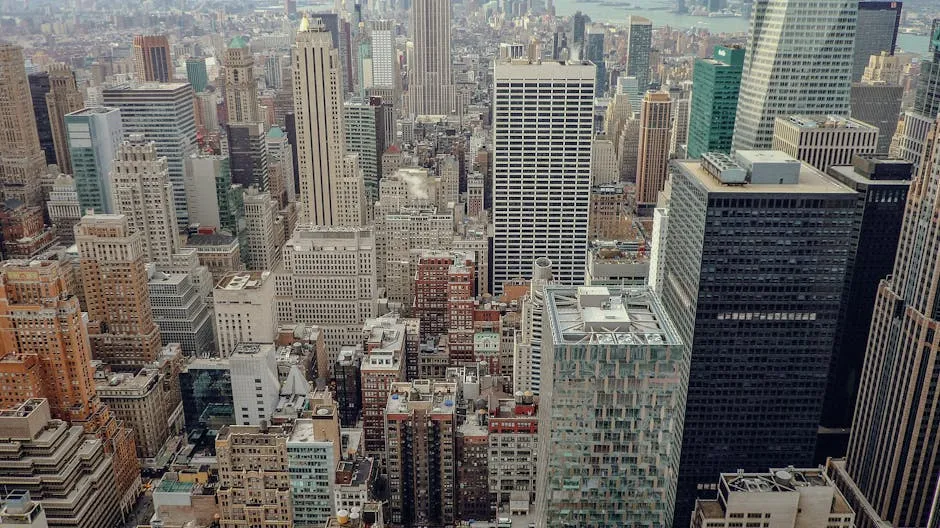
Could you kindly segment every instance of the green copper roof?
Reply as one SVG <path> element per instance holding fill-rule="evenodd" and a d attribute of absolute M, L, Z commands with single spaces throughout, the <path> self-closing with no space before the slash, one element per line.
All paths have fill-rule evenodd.
<path fill-rule="evenodd" d="M 240 36 L 235 36 L 231 41 L 229 45 L 230 48 L 246 48 L 247 44 L 244 39 Z"/>
<path fill-rule="evenodd" d="M 276 126 L 272 126 L 268 132 L 267 136 L 273 138 L 280 138 L 285 137 L 286 134 L 284 132 L 280 127 Z"/>

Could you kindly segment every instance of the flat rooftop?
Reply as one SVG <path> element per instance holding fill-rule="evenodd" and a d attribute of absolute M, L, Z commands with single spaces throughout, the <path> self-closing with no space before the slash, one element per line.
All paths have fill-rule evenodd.
<path fill-rule="evenodd" d="M 232 235 L 216 233 L 211 234 L 197 234 L 189 237 L 186 245 L 195 247 L 214 246 L 226 246 L 233 245 L 238 239 Z"/>
<path fill-rule="evenodd" d="M 800 114 L 796 115 L 781 116 L 776 118 L 801 129 L 842 129 L 877 130 L 877 127 L 855 119 L 834 115 L 804 115 Z"/>
<path fill-rule="evenodd" d="M 720 181 L 705 170 L 701 165 L 700 160 L 677 160 L 673 162 L 675 167 L 694 178 L 704 189 L 711 193 L 748 194 L 815 194 L 834 195 L 855 194 L 855 192 L 806 163 L 801 163 L 798 179 L 798 183 L 759 183 L 728 184 Z M 792 159 L 785 154 L 778 151 L 765 151 L 768 153 L 761 156 L 758 161 L 772 163 L 784 160 L 783 156 Z"/>
<path fill-rule="evenodd" d="M 71 116 L 84 116 L 104 114 L 117 111 L 118 109 L 111 107 L 99 106 L 94 107 L 87 107 L 77 111 L 67 114 L 66 117 Z"/>
<path fill-rule="evenodd" d="M 419 379 L 412 382 L 397 382 L 392 384 L 386 407 L 386 414 L 408 414 L 417 409 L 427 410 L 431 414 L 444 414 L 455 415 L 457 392 L 457 384 L 453 383 Z"/>
<path fill-rule="evenodd" d="M 677 332 L 655 294 L 647 287 L 625 287 L 589 286 L 571 287 L 547 286 L 546 291 L 546 315 L 551 318 L 554 343 L 559 345 L 584 343 L 632 346 L 659 345 L 678 345 L 680 341 Z"/>
<path fill-rule="evenodd" d="M 270 275 L 270 271 L 254 271 L 246 272 L 235 272 L 226 274 L 217 284 L 216 289 L 233 291 L 244 290 L 251 290 L 260 288 Z"/>

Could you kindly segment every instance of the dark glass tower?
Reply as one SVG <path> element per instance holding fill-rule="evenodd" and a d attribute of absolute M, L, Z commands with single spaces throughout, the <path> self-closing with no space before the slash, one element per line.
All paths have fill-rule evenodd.
<path fill-rule="evenodd" d="M 48 72 L 39 72 L 28 75 L 28 81 L 40 144 L 41 147 L 44 152 L 47 164 L 56 164 L 56 159 L 55 150 L 52 130 L 46 98 L 51 89 L 50 81 Z"/>
<path fill-rule="evenodd" d="M 855 41 L 852 81 L 857 82 L 861 79 L 871 55 L 879 55 L 883 50 L 893 55 L 895 51 L 899 24 L 903 4 L 899 1 L 861 1 L 858 6 L 857 31 Z"/>

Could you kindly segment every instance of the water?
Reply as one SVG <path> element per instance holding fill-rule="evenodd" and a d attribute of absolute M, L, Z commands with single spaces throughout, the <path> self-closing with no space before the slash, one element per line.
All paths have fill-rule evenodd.
<path fill-rule="evenodd" d="M 667 10 L 672 8 L 673 2 L 653 4 L 664 9 L 655 9 L 632 7 L 628 8 L 601 5 L 596 3 L 580 3 L 575 0 L 555 0 L 556 11 L 558 15 L 570 15 L 579 10 L 588 15 L 596 22 L 625 23 L 628 15 L 639 15 L 650 19 L 655 27 L 667 26 L 678 28 L 706 28 L 712 33 L 741 33 L 748 31 L 748 20 L 743 17 L 713 18 L 676 14 Z M 930 38 L 924 35 L 902 34 L 898 34 L 898 48 L 904 51 L 926 55 Z M 650 5 L 649 0 L 623 0 L 635 5 L 642 4 L 646 6 Z"/>

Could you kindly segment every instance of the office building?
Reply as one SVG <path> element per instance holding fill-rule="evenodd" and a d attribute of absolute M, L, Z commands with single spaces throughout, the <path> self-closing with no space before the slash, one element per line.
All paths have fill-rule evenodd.
<path fill-rule="evenodd" d="M 455 441 L 457 425 L 456 404 L 458 384 L 415 379 L 413 382 L 393 383 L 390 388 L 385 411 L 387 454 L 387 468 L 391 491 L 390 506 L 392 522 L 405 524 L 442 525 L 453 524 L 456 518 Z"/>
<path fill-rule="evenodd" d="M 102 99 L 105 106 L 119 108 L 125 136 L 137 133 L 143 134 L 144 140 L 155 142 L 157 155 L 167 159 L 170 181 L 173 185 L 174 202 L 178 225 L 188 225 L 185 189 L 184 159 L 196 151 L 196 131 L 194 113 L 193 92 L 189 83 L 173 83 L 167 84 L 148 83 L 105 88 L 102 92 Z"/>
<path fill-rule="evenodd" d="M 47 165 L 56 163 L 55 150 L 50 120 L 49 122 L 48 107 L 46 97 L 51 88 L 48 72 L 42 72 L 28 72 L 28 78 L 29 94 L 31 98 L 33 113 L 35 117 L 35 127 L 38 135 L 39 143 L 44 154 Z"/>
<path fill-rule="evenodd" d="M 133 61 L 135 74 L 137 82 L 152 82 L 167 83 L 173 80 L 175 67 L 171 55 L 171 49 L 166 35 L 136 35 L 133 41 Z"/>
<path fill-rule="evenodd" d="M 161 342 L 165 345 L 176 342 L 188 356 L 198 356 L 213 353 L 215 349 L 214 343 L 213 318 L 210 308 L 191 275 L 196 275 L 199 270 L 192 270 L 192 273 L 159 269 L 155 266 L 148 265 L 148 288 L 154 320 L 160 330 Z"/>
<path fill-rule="evenodd" d="M 277 222 L 277 202 L 266 192 L 260 192 L 253 188 L 249 188 L 244 194 L 243 200 L 244 208 L 245 231 L 243 252 L 247 269 L 254 271 L 272 271 L 277 265 L 281 258 L 281 245 L 283 241 L 281 229 Z"/>
<path fill-rule="evenodd" d="M 131 233 L 141 233 L 147 261 L 163 266 L 168 266 L 180 248 L 180 239 L 173 199 L 173 188 L 169 178 L 169 170 L 166 157 L 159 157 L 154 143 L 145 141 L 141 134 L 131 134 L 118 150 L 111 172 L 115 213 L 125 216 Z"/>
<path fill-rule="evenodd" d="M 216 343 L 221 357 L 228 357 L 239 343 L 265 343 L 272 342 L 276 334 L 277 321 L 274 311 L 274 281 L 269 271 L 233 272 L 226 275 L 217 283 L 213 292 L 213 300 L 215 319 Z"/>
<path fill-rule="evenodd" d="M 49 66 L 49 80 L 50 90 L 46 95 L 46 102 L 55 153 L 55 159 L 60 171 L 67 174 L 72 174 L 72 168 L 68 144 L 66 127 L 64 119 L 67 114 L 83 109 L 83 97 L 76 84 L 74 72 L 67 66 L 63 64 L 54 64 Z"/>
<path fill-rule="evenodd" d="M 536 472 L 538 448 L 538 405 L 531 393 L 527 394 L 517 392 L 513 399 L 502 399 L 497 402 L 496 412 L 491 414 L 487 422 L 489 447 L 488 464 L 490 492 L 494 494 L 497 506 L 502 511 L 502 506 L 508 504 L 512 498 L 522 496 L 527 498 L 528 503 L 535 502 Z"/>
<path fill-rule="evenodd" d="M 342 104 L 343 86 L 339 55 L 329 31 L 320 19 L 311 20 L 305 17 L 301 23 L 293 50 L 294 86 L 294 102 L 296 113 L 296 144 L 298 155 L 300 222 L 326 226 L 338 225 L 340 215 L 337 192 L 343 169 L 343 157 L 345 153 Z"/>
<path fill-rule="evenodd" d="M 846 0 L 827 0 L 816 3 L 807 3 L 794 0 L 772 0 L 754 4 L 739 97 L 733 144 L 735 150 L 766 149 L 771 147 L 775 117 L 796 114 L 829 114 L 846 117 L 850 112 L 849 102 L 852 74 L 858 2 Z M 792 47 L 795 40 L 801 44 L 796 48 Z M 811 63 L 811 68 L 802 67 Z"/>
<path fill-rule="evenodd" d="M 859 385 L 879 283 L 891 274 L 902 226 L 907 194 L 912 178 L 912 164 L 902 160 L 882 159 L 871 156 L 854 157 L 852 165 L 830 167 L 827 174 L 857 192 L 860 212 L 854 251 L 850 256 L 846 276 L 843 308 L 830 370 L 821 423 L 825 434 L 821 435 L 817 447 L 817 461 L 827 456 L 839 456 L 844 455 L 852 422 Z"/>
<path fill-rule="evenodd" d="M 717 498 L 697 500 L 692 519 L 691 528 L 729 528 L 745 522 L 776 528 L 794 528 L 800 526 L 825 526 L 829 528 L 852 528 L 856 526 L 854 512 L 839 489 L 822 468 L 808 469 L 797 469 L 791 466 L 786 468 L 772 469 L 768 472 L 751 472 L 722 473 L 717 484 Z"/>
<path fill-rule="evenodd" d="M 390 89 L 394 90 L 400 87 L 399 69 L 395 38 L 395 23 L 391 20 L 375 20 L 369 22 L 371 43 L 372 67 L 372 86 L 375 88 Z"/>
<path fill-rule="evenodd" d="M 244 39 L 240 36 L 236 36 L 229 44 L 223 60 L 223 64 L 225 75 L 224 84 L 228 122 L 229 124 L 244 123 L 256 123 L 261 121 L 257 87 L 254 74 L 254 58 Z"/>
<path fill-rule="evenodd" d="M 293 526 L 293 508 L 291 502 L 291 479 L 287 447 L 290 431 L 288 426 L 269 426 L 265 423 L 260 425 L 235 425 L 222 427 L 216 439 L 216 448 L 219 471 L 219 488 L 216 493 L 218 501 L 220 526 L 227 528 L 246 526 L 249 520 L 252 525 L 264 528 L 287 527 Z"/>
<path fill-rule="evenodd" d="M 783 152 L 822 171 L 826 171 L 830 166 L 851 164 L 856 155 L 874 154 L 877 148 L 879 131 L 875 126 L 849 118 L 830 115 L 826 116 L 791 115 L 776 117 L 773 141 L 773 148 Z"/>
<path fill-rule="evenodd" d="M 551 329 L 542 342 L 543 372 L 539 403 L 539 424 L 536 511 L 538 525 L 670 526 L 672 522 L 684 405 L 684 398 L 688 358 L 675 329 L 658 300 L 647 288 L 621 289 L 602 287 L 548 287 L 545 291 L 546 330 Z M 585 400 L 594 402 L 595 412 L 585 418 L 582 404 Z"/>
<path fill-rule="evenodd" d="M 456 475 L 458 485 L 456 518 L 468 520 L 492 518 L 496 513 L 494 495 L 490 492 L 488 462 L 489 449 L 487 419 L 488 410 L 483 407 L 476 409 L 476 414 L 471 407 L 465 420 L 457 429 L 455 441 Z"/>
<path fill-rule="evenodd" d="M 296 201 L 294 185 L 294 169 L 292 151 L 286 132 L 278 126 L 273 126 L 268 131 L 265 138 L 268 160 L 268 181 L 267 185 L 268 191 L 281 207 L 285 207 L 289 203 Z"/>
<path fill-rule="evenodd" d="M 604 135 L 598 134 L 592 144 L 592 181 L 595 186 L 600 185 L 614 183 L 620 181 L 620 176 L 615 145 L 611 139 Z M 474 216 L 474 215 L 468 211 L 469 216 Z M 470 187 L 468 183 L 468 193 Z M 482 201 L 482 195 L 479 199 Z"/>
<path fill-rule="evenodd" d="M 186 190 L 190 225 L 202 228 L 223 230 L 234 236 L 243 235 L 246 228 L 245 224 L 244 195 L 243 188 L 232 183 L 229 157 L 207 154 L 195 154 L 185 159 Z"/>
<path fill-rule="evenodd" d="M 345 428 L 355 427 L 359 420 L 362 410 L 362 383 L 361 368 L 363 357 L 361 348 L 350 345 L 342 348 L 337 361 L 332 370 L 332 377 L 331 381 L 335 389 L 341 426 Z"/>
<path fill-rule="evenodd" d="M 14 198 L 30 205 L 39 205 L 41 200 L 40 179 L 46 165 L 46 155 L 41 147 L 31 100 L 30 86 L 26 74 L 22 48 L 11 44 L 0 44 L 0 118 L 5 123 L 4 128 L 5 132 L 0 138 L 0 189 L 4 200 Z"/>
<path fill-rule="evenodd" d="M 48 520 L 44 511 L 42 504 L 33 500 L 28 491 L 20 490 L 16 490 L 8 493 L 4 498 L 4 504 L 0 512 L 0 523 L 13 527 L 24 528 L 48 528 Z"/>
<path fill-rule="evenodd" d="M 170 382 L 159 369 L 145 368 L 135 373 L 103 373 L 103 377 L 97 380 L 96 389 L 99 397 L 112 411 L 114 416 L 134 432 L 138 458 L 151 459 L 156 457 L 167 439 L 181 431 L 183 424 L 183 415 L 179 392 L 168 390 Z M 167 406 L 167 400 L 175 402 Z"/>
<path fill-rule="evenodd" d="M 875 152 L 882 155 L 888 155 L 892 139 L 897 129 L 904 91 L 903 87 L 897 84 L 878 83 L 874 84 L 863 81 L 859 83 L 853 83 L 851 89 L 851 119 L 870 124 L 878 128 L 878 140 Z"/>
<path fill-rule="evenodd" d="M 688 129 L 690 114 L 690 99 L 684 94 L 678 99 L 673 102 L 673 114 L 672 127 L 670 137 L 670 155 L 679 158 L 686 158 L 686 151 L 688 139 Z"/>
<path fill-rule="evenodd" d="M 160 347 L 159 329 L 154 322 L 147 286 L 145 263 L 147 257 L 142 232 L 131 230 L 127 217 L 123 215 L 94 215 L 85 215 L 76 227 L 76 241 L 78 248 L 82 280 L 89 321 L 89 331 L 94 357 L 114 365 L 142 366 L 155 360 Z"/>
<path fill-rule="evenodd" d="M 938 378 L 937 370 L 925 366 L 935 363 L 940 345 L 933 329 L 937 320 L 935 295 L 937 257 L 935 244 L 939 235 L 931 213 L 938 201 L 936 181 L 940 176 L 940 151 L 934 146 L 927 154 L 920 177 L 914 179 L 910 186 L 893 273 L 880 283 L 877 294 L 846 461 L 847 472 L 881 517 L 895 526 L 929 526 L 928 518 L 936 515 L 937 476 L 940 462 L 932 453 L 940 440 L 936 386 Z M 935 131 L 927 139 L 933 145 Z"/>
<path fill-rule="evenodd" d="M 202 57 L 191 57 L 186 59 L 186 69 L 188 81 L 192 86 L 195 93 L 205 92 L 208 85 L 208 74 L 207 70 L 206 59 Z"/>
<path fill-rule="evenodd" d="M 553 261 L 557 281 L 573 284 L 580 281 L 583 273 L 587 237 L 593 131 L 594 65 L 558 62 L 535 64 L 502 63 L 495 66 L 494 144 L 493 179 L 493 279 L 495 292 L 499 294 L 505 281 L 527 275 L 530 264 L 538 257 L 546 256 Z M 549 115 L 562 116 L 571 121 L 564 129 L 532 126 Z M 539 157 L 529 156 L 530 152 L 539 152 Z"/>
<path fill-rule="evenodd" d="M 113 525 L 120 522 L 120 499 L 115 489 L 113 456 L 106 454 L 103 440 L 85 435 L 82 427 L 51 418 L 48 401 L 44 399 L 29 399 L 0 413 L 0 435 L 4 438 L 0 469 L 0 486 L 10 491 L 17 490 L 28 492 L 30 498 L 41 505 L 51 525 L 73 528 L 94 528 Z M 5 515 L 1 518 L 6 526 L 12 519 Z M 3 511 L 9 514 L 10 502 Z"/>
<path fill-rule="evenodd" d="M 69 245 L 74 244 L 74 226 L 79 222 L 82 215 L 80 204 L 74 178 L 63 173 L 55 179 L 46 204 L 50 221 L 53 225 L 55 238 L 62 244 Z"/>
<path fill-rule="evenodd" d="M 640 239 L 629 240 L 619 239 L 593 241 L 589 249 L 587 266 L 585 272 L 585 286 L 606 286 L 625 285 L 636 286 L 648 284 L 650 270 L 650 260 L 646 242 L 636 232 L 628 233 Z"/>
<path fill-rule="evenodd" d="M 380 98 L 373 98 L 365 99 L 355 98 L 344 102 L 344 118 L 346 145 L 348 152 L 358 154 L 359 165 L 364 181 L 369 204 L 375 203 L 379 196 L 379 179 L 381 175 L 381 156 L 386 150 L 384 130 L 385 115 Z"/>
<path fill-rule="evenodd" d="M 327 391 L 323 390 L 310 393 L 310 418 L 302 418 L 295 420 L 287 445 L 289 470 L 291 477 L 292 492 L 291 494 L 295 526 L 322 527 L 329 517 L 337 511 L 334 507 L 337 466 L 340 462 L 341 450 L 340 430 L 337 415 L 336 405 Z"/>
<path fill-rule="evenodd" d="M 932 39 L 929 47 L 930 61 L 925 60 L 921 62 L 917 83 L 913 107 L 902 115 L 903 124 L 899 125 L 898 132 L 892 142 L 892 150 L 897 143 L 897 149 L 891 151 L 890 155 L 895 155 L 913 163 L 915 175 L 920 173 L 929 131 L 934 124 L 937 115 L 940 110 L 940 40 Z M 934 19 L 932 35 L 936 36 L 940 30 L 940 19 Z"/>
<path fill-rule="evenodd" d="M 692 511 L 697 486 L 709 486 L 715 474 L 728 466 L 754 472 L 770 463 L 809 465 L 812 461 L 842 300 L 847 263 L 854 249 L 853 235 L 857 224 L 857 193 L 808 165 L 778 151 L 738 151 L 733 159 L 723 154 L 708 154 L 700 161 L 676 161 L 669 204 L 668 234 L 663 250 L 662 299 L 692 360 L 690 374 L 675 521 L 680 526 Z M 784 253 L 775 249 L 777 243 L 788 245 Z M 755 258 L 763 264 L 749 267 Z"/>
<path fill-rule="evenodd" d="M 402 320 L 396 315 L 390 314 L 380 318 L 367 320 L 362 327 L 360 339 L 363 343 L 364 357 L 361 364 L 362 388 L 363 449 L 366 455 L 384 460 L 386 456 L 385 420 L 384 416 L 390 388 L 394 382 L 404 382 L 406 378 L 406 367 L 409 320 Z"/>
<path fill-rule="evenodd" d="M 698 158 L 706 152 L 717 152 L 730 153 L 745 55 L 745 50 L 737 46 L 715 46 L 712 58 L 696 59 L 693 70 L 693 86 L 688 127 L 688 136 L 687 157 Z"/>
<path fill-rule="evenodd" d="M 591 27 L 586 34 L 584 48 L 583 59 L 591 62 L 596 66 L 595 87 L 595 96 L 602 97 L 606 94 L 608 82 L 608 75 L 606 66 L 605 43 L 605 31 L 603 27 Z"/>
<path fill-rule="evenodd" d="M 212 285 L 216 284 L 226 275 L 230 273 L 244 270 L 244 264 L 241 258 L 241 249 L 238 238 L 224 233 L 215 233 L 211 234 L 197 234 L 189 237 L 185 247 L 195 249 L 200 266 L 205 266 L 211 275 Z"/>
<path fill-rule="evenodd" d="M 0 204 L 0 233 L 2 233 L 2 251 L 4 259 L 29 259 L 37 256 L 55 242 L 53 229 L 44 222 L 43 207 L 38 205 L 32 206 L 15 199 L 9 199 Z"/>
<path fill-rule="evenodd" d="M 451 314 L 451 310 L 457 308 L 451 303 L 458 304 L 473 293 L 473 268 L 475 263 L 471 254 L 459 252 L 425 251 L 419 257 L 415 276 L 414 297 L 411 313 L 421 321 L 421 331 L 422 339 L 435 338 L 454 329 L 451 324 L 459 324 L 457 314 Z"/>
<path fill-rule="evenodd" d="M 235 346 L 228 358 L 230 368 L 235 422 L 240 425 L 259 425 L 270 419 L 278 404 L 280 387 L 277 368 L 276 348 L 274 344 L 255 341 L 243 341 Z"/>
<path fill-rule="evenodd" d="M 268 157 L 265 124 L 261 122 L 228 124 L 224 127 L 227 152 L 231 162 L 230 167 L 232 182 L 246 189 L 253 187 L 265 192 L 269 185 Z"/>
<path fill-rule="evenodd" d="M 371 229 L 335 228 L 300 226 L 295 230 L 291 239 L 285 244 L 282 264 L 275 270 L 276 312 L 280 323 L 295 323 L 318 324 L 324 335 L 329 365 L 335 364 L 342 346 L 358 342 L 364 320 L 377 316 L 375 254 L 374 238 Z"/>
<path fill-rule="evenodd" d="M 231 371 L 228 359 L 210 358 L 189 358 L 183 366 L 179 375 L 181 396 L 185 421 L 186 431 L 207 430 L 217 431 L 226 425 L 235 425 L 234 401 L 231 383 Z"/>
<path fill-rule="evenodd" d="M 862 77 L 865 69 L 868 65 L 870 56 L 885 52 L 889 55 L 894 55 L 896 49 L 897 37 L 903 3 L 899 1 L 860 1 L 858 5 L 857 27 L 862 29 L 856 33 L 853 58 L 852 82 L 858 82 Z"/>
<path fill-rule="evenodd" d="M 111 172 L 114 161 L 118 156 L 118 151 L 123 140 L 123 129 L 120 110 L 106 107 L 96 107 L 83 109 L 64 116 L 76 189 L 82 213 L 91 210 L 103 214 L 110 214 L 114 212 Z"/>
<path fill-rule="evenodd" d="M 652 43 L 652 23 L 648 18 L 630 15 L 627 20 L 628 31 L 627 36 L 627 60 L 625 76 L 636 78 L 636 88 L 630 91 L 634 94 L 643 94 L 649 89 L 650 79 L 650 55 Z"/>
<path fill-rule="evenodd" d="M 541 387 L 541 339 L 543 327 L 542 318 L 544 307 L 544 291 L 546 286 L 553 281 L 553 272 L 551 259 L 542 257 L 535 260 L 532 265 L 528 289 L 522 300 L 522 330 L 516 334 L 513 350 L 513 392 L 529 392 L 538 395 Z"/>
<path fill-rule="evenodd" d="M 412 0 L 410 25 L 414 47 L 413 56 L 414 62 L 409 64 L 409 98 L 411 115 L 447 115 L 453 113 L 456 100 L 456 94 L 452 70 L 451 30 L 452 26 L 452 3 L 448 0 Z"/>
<path fill-rule="evenodd" d="M 638 211 L 650 209 L 657 201 L 659 193 L 664 187 L 669 167 L 672 101 L 668 93 L 648 91 L 642 100 L 639 122 L 639 144 L 637 157 L 636 188 L 636 199 Z"/>

